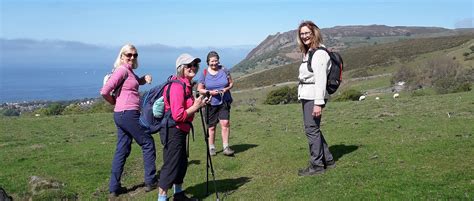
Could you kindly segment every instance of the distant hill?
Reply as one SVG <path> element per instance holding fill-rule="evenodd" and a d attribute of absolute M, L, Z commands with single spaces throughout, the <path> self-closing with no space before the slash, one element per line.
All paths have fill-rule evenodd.
<path fill-rule="evenodd" d="M 110 47 L 103 46 L 74 41 L 54 40 L 15 39 L 8 39 L 0 38 L 0 47 L 1 53 L 0 68 L 18 68 L 36 66 L 45 66 L 68 67 L 84 65 L 93 66 L 110 66 L 117 56 L 120 46 Z M 174 47 L 155 43 L 157 44 L 137 45 L 140 56 L 140 62 L 153 66 L 174 65 L 175 61 L 179 54 L 187 52 L 197 57 L 204 59 L 209 51 L 214 50 L 218 51 L 221 56 L 224 65 L 231 67 L 243 59 L 248 52 L 254 47 L 252 46 L 205 47 L 200 47 L 196 48 L 188 47 Z"/>
<path fill-rule="evenodd" d="M 350 77 L 371 76 L 367 74 L 368 69 L 389 65 L 395 62 L 406 62 L 422 54 L 443 50 L 459 46 L 469 41 L 474 39 L 474 32 L 456 36 L 449 36 L 430 38 L 416 38 L 412 39 L 355 48 L 346 49 L 341 51 L 342 56 L 344 60 L 346 79 L 348 72 Z M 236 78 L 235 85 L 235 90 L 240 90 L 266 86 L 287 82 L 293 82 L 297 81 L 298 71 L 300 61 L 292 63 L 266 70 L 247 74 Z"/>
<path fill-rule="evenodd" d="M 339 51 L 352 48 L 391 42 L 407 39 L 459 35 L 460 31 L 436 27 L 415 27 L 397 26 L 393 27 L 382 25 L 371 25 L 367 26 L 338 26 L 330 28 L 326 28 L 322 29 L 323 38 L 326 46 Z M 287 32 L 270 35 L 264 40 L 247 55 L 244 60 L 238 63 L 232 70 L 236 77 L 280 66 L 287 65 L 300 60 L 301 56 L 297 47 L 296 34 L 296 30 L 292 30 Z M 473 29 L 468 30 L 462 30 L 462 32 L 469 32 Z"/>

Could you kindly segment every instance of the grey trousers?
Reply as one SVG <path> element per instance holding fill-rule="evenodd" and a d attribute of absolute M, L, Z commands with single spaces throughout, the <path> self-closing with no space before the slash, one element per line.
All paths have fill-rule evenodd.
<path fill-rule="evenodd" d="M 314 104 L 313 100 L 302 100 L 303 115 L 305 132 L 308 139 L 310 156 L 310 161 L 309 159 L 310 164 L 317 166 L 324 166 L 323 160 L 328 161 L 333 160 L 333 157 L 329 150 L 328 146 L 320 128 L 320 124 L 322 115 L 316 118 L 312 115 Z"/>

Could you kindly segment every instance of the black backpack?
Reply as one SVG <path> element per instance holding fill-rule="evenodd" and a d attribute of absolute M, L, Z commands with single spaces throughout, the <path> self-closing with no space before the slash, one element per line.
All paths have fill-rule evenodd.
<path fill-rule="evenodd" d="M 309 53 L 307 65 L 308 71 L 313 72 L 313 70 L 311 66 L 311 62 L 313 55 L 316 51 L 321 49 L 322 50 L 326 51 L 330 57 L 331 65 L 331 67 L 327 76 L 327 82 L 326 89 L 330 95 L 336 92 L 342 81 L 343 61 L 341 55 L 337 52 L 333 52 L 328 50 L 324 47 L 317 47 L 319 48 L 309 50 Z"/>

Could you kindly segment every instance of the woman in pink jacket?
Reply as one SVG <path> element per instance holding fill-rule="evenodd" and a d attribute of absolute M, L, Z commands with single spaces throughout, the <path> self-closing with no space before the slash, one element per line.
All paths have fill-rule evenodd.
<path fill-rule="evenodd" d="M 151 134 L 146 133 L 144 128 L 139 123 L 140 110 L 139 101 L 139 86 L 146 83 L 151 84 L 152 78 L 149 74 L 139 78 L 133 71 L 138 67 L 138 53 L 136 48 L 132 44 L 127 44 L 122 47 L 114 64 L 115 69 L 112 75 L 103 87 L 100 92 L 104 99 L 114 106 L 114 119 L 117 129 L 117 144 L 112 164 L 112 168 L 109 189 L 110 195 L 114 197 L 122 193 L 126 193 L 127 189 L 121 185 L 120 181 L 124 168 L 125 162 L 131 151 L 132 140 L 135 140 L 141 147 L 143 155 L 145 174 L 145 191 L 151 191 L 157 187 L 156 167 L 155 162 L 156 158 L 155 143 Z M 116 88 L 115 97 L 109 94 Z"/>
<path fill-rule="evenodd" d="M 186 137 L 189 133 L 192 126 L 194 115 L 200 108 L 206 105 L 207 98 L 200 97 L 195 100 L 192 94 L 192 80 L 198 71 L 201 60 L 188 54 L 181 54 L 176 61 L 176 76 L 170 79 L 178 80 L 181 84 L 174 82 L 163 89 L 163 98 L 167 96 L 169 87 L 169 100 L 165 98 L 165 113 L 171 111 L 171 118 L 177 125 L 164 128 L 160 131 L 161 140 L 164 145 L 163 152 L 163 165 L 160 172 L 159 189 L 159 194 L 158 201 L 163 201 L 167 200 L 167 192 L 169 188 L 174 187 L 174 193 L 173 200 L 194 200 L 187 197 L 184 193 L 182 186 L 187 169 L 188 162 L 186 152 Z M 185 84 L 184 90 L 182 84 Z"/>

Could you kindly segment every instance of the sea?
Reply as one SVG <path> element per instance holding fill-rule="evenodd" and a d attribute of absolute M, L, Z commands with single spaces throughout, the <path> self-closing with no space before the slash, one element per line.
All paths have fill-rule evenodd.
<path fill-rule="evenodd" d="M 51 67 L 47 66 L 9 67 L 4 67 L 0 68 L 0 103 L 28 102 L 29 101 L 48 101 L 71 100 L 100 97 L 100 90 L 102 86 L 104 76 L 113 69 L 108 66 L 101 66 L 71 66 Z M 164 82 L 169 75 L 175 74 L 174 64 L 163 64 L 158 67 L 143 65 L 134 71 L 138 76 L 142 76 L 146 74 L 152 75 L 153 79 L 152 84 L 147 84 L 140 86 L 139 90 L 144 91 L 148 90 L 154 86 Z"/>

